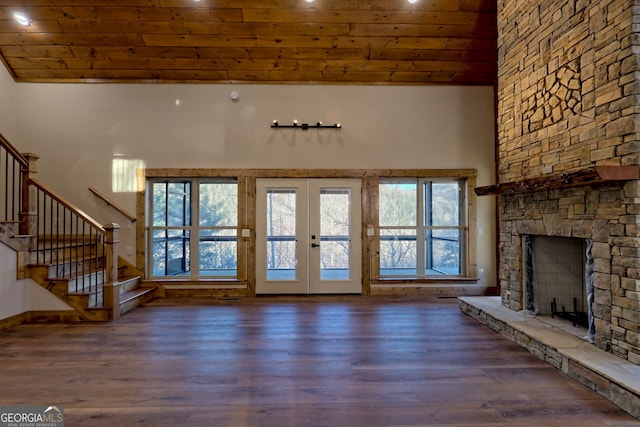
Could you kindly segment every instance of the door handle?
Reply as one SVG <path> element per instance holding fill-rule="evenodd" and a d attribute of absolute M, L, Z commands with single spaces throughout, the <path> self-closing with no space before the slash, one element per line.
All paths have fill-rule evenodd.
<path fill-rule="evenodd" d="M 311 242 L 311 247 L 313 248 L 320 247 L 320 244 L 312 243 Z"/>

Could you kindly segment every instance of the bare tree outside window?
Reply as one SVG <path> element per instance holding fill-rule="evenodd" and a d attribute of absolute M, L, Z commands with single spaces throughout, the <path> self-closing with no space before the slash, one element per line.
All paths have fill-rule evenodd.
<path fill-rule="evenodd" d="M 403 179 L 399 180 L 381 180 L 379 187 L 380 262 L 380 277 L 423 277 L 437 275 L 462 275 L 462 230 L 463 226 L 462 203 L 462 180 Z"/>

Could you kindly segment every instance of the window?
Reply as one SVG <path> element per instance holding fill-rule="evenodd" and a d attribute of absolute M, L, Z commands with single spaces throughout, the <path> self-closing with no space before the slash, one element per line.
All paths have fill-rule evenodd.
<path fill-rule="evenodd" d="M 152 277 L 175 276 L 222 278 L 237 278 L 238 181 L 228 179 L 208 180 L 189 179 L 187 180 L 167 180 L 151 182 L 150 218 L 151 222 L 150 262 Z"/>
<path fill-rule="evenodd" d="M 380 277 L 414 277 L 418 278 L 447 275 L 463 275 L 465 263 L 463 259 L 465 241 L 464 236 L 465 225 L 464 180 L 404 179 L 389 179 L 379 181 Z"/>

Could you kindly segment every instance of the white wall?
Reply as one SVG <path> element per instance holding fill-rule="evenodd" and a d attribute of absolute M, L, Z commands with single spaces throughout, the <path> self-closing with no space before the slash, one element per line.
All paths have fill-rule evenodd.
<path fill-rule="evenodd" d="M 0 66 L 0 133 L 6 138 L 10 140 L 14 139 L 16 127 L 16 114 L 17 112 L 14 108 L 14 100 L 15 84 L 12 78 L 3 66 Z"/>
<path fill-rule="evenodd" d="M 478 185 L 492 184 L 494 175 L 494 124 L 493 87 L 328 85 L 196 84 L 14 84 L 14 102 L 8 107 L 17 118 L 16 135 L 11 141 L 21 150 L 39 154 L 39 179 L 103 223 L 116 221 L 122 225 L 121 248 L 134 246 L 134 234 L 124 218 L 95 198 L 87 189 L 94 186 L 131 213 L 135 214 L 135 193 L 111 193 L 113 158 L 140 159 L 150 168 L 473 168 L 478 170 Z M 495 286 L 494 200 L 482 197 L 479 201 L 478 221 L 482 236 L 479 240 L 479 267 L 484 271 L 485 285 Z M 298 131 L 269 128 L 274 119 L 286 124 L 295 119 L 301 122 L 342 123 L 343 129 Z M 229 98 L 230 91 L 237 91 L 241 98 L 236 103 Z"/>
<path fill-rule="evenodd" d="M 71 310 L 73 309 L 52 294 L 30 279 L 16 280 L 17 274 L 17 253 L 2 243 L 0 243 L 0 319 L 4 319 L 16 315 L 29 311 L 48 310 Z"/>

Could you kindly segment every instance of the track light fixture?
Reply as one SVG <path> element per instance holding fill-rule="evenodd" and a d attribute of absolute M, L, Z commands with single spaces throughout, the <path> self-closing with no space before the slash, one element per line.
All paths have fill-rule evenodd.
<path fill-rule="evenodd" d="M 343 126 L 339 123 L 337 123 L 330 125 L 324 125 L 321 121 L 317 121 L 315 125 L 307 123 L 299 123 L 296 119 L 290 124 L 281 124 L 276 120 L 274 120 L 271 125 L 271 128 L 289 128 L 305 130 L 312 129 L 339 129 Z"/>

